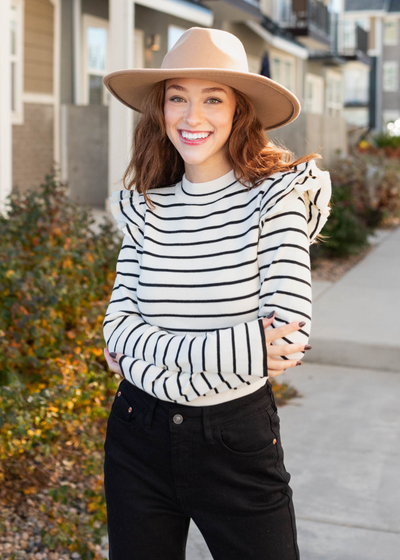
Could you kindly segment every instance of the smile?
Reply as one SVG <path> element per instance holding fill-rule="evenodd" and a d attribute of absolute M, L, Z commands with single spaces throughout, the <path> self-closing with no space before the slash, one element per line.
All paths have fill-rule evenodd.
<path fill-rule="evenodd" d="M 195 145 L 203 143 L 213 134 L 212 132 L 208 131 L 193 133 L 187 132 L 189 131 L 178 130 L 179 135 L 183 142 L 187 144 L 195 144 Z"/>

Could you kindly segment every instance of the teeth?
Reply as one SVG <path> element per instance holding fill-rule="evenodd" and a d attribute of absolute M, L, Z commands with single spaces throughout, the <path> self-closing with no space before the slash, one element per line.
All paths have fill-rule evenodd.
<path fill-rule="evenodd" d="M 181 131 L 181 134 L 184 138 L 193 140 L 198 139 L 204 138 L 208 137 L 211 133 L 210 132 L 198 133 L 189 133 L 185 131 Z"/>

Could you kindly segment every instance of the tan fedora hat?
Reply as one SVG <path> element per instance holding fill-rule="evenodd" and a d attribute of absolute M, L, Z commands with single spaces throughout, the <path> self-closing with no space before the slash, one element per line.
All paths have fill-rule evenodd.
<path fill-rule="evenodd" d="M 246 53 L 242 42 L 234 35 L 225 31 L 209 28 L 192 27 L 186 31 L 164 57 L 161 68 L 127 69 L 112 72 L 104 76 L 103 82 L 112 95 L 125 105 L 141 113 L 142 103 L 155 83 L 172 78 L 199 78 L 221 83 L 236 89 L 248 96 L 255 106 L 256 113 L 265 130 L 276 129 L 293 121 L 300 113 L 300 104 L 296 96 L 280 84 L 264 76 L 249 72 Z"/>

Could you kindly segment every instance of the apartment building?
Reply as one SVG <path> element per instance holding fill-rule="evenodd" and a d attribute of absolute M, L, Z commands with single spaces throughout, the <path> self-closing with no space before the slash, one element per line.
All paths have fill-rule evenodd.
<path fill-rule="evenodd" d="M 110 193 L 121 187 L 120 181 L 130 157 L 132 137 L 137 115 L 114 99 L 102 85 L 102 77 L 110 71 L 128 67 L 151 68 L 160 66 L 164 56 L 184 31 L 193 26 L 216 27 L 233 33 L 244 43 L 250 71 L 263 74 L 281 83 L 296 94 L 303 107 L 300 117 L 291 125 L 269 133 L 270 138 L 280 140 L 298 156 L 320 149 L 328 165 L 338 149 L 346 152 L 346 122 L 343 116 L 343 70 L 347 61 L 332 51 L 333 40 L 329 2 L 318 0 L 1 0 L 0 44 L 5 53 L 9 46 L 1 37 L 11 29 L 11 48 L 8 52 L 8 64 L 1 67 L 2 76 L 9 75 L 10 92 L 0 92 L 0 113 L 3 123 L 0 134 L 0 201 L 13 188 L 27 189 L 39 184 L 54 162 L 61 170 L 61 177 L 68 181 L 71 198 L 82 204 L 103 209 Z"/>
<path fill-rule="evenodd" d="M 399 67 L 400 63 L 400 0 L 345 0 L 341 16 L 344 31 L 343 40 L 355 45 L 361 29 L 369 33 L 368 47 L 367 52 L 373 61 L 370 105 L 371 109 L 371 128 L 376 131 L 385 132 L 393 130 L 394 124 L 400 117 Z M 362 87 L 360 83 L 360 76 L 354 76 L 352 80 L 348 78 L 348 91 L 353 91 L 352 96 L 358 98 L 362 93 Z M 400 135 L 400 126 L 396 133 Z"/>

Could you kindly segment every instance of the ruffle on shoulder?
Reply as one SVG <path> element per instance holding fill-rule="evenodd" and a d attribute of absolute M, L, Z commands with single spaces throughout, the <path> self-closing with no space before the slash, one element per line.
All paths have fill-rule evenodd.
<path fill-rule="evenodd" d="M 118 191 L 114 191 L 109 198 L 111 212 L 117 224 L 119 230 L 120 230 L 126 235 L 132 238 L 135 243 L 141 247 L 142 247 L 142 243 L 144 226 L 144 218 L 140 203 L 140 194 L 135 190 L 122 190 Z"/>
<path fill-rule="evenodd" d="M 295 199 L 300 195 L 303 195 L 306 207 L 308 236 L 311 244 L 315 241 L 316 237 L 327 221 L 330 214 L 330 208 L 328 204 L 331 198 L 332 190 L 330 175 L 328 171 L 323 171 L 318 168 L 314 159 L 307 162 L 299 164 L 288 172 L 280 172 L 269 177 L 265 181 L 265 189 L 262 199 L 260 217 L 261 225 L 267 219 L 285 209 Z"/>

